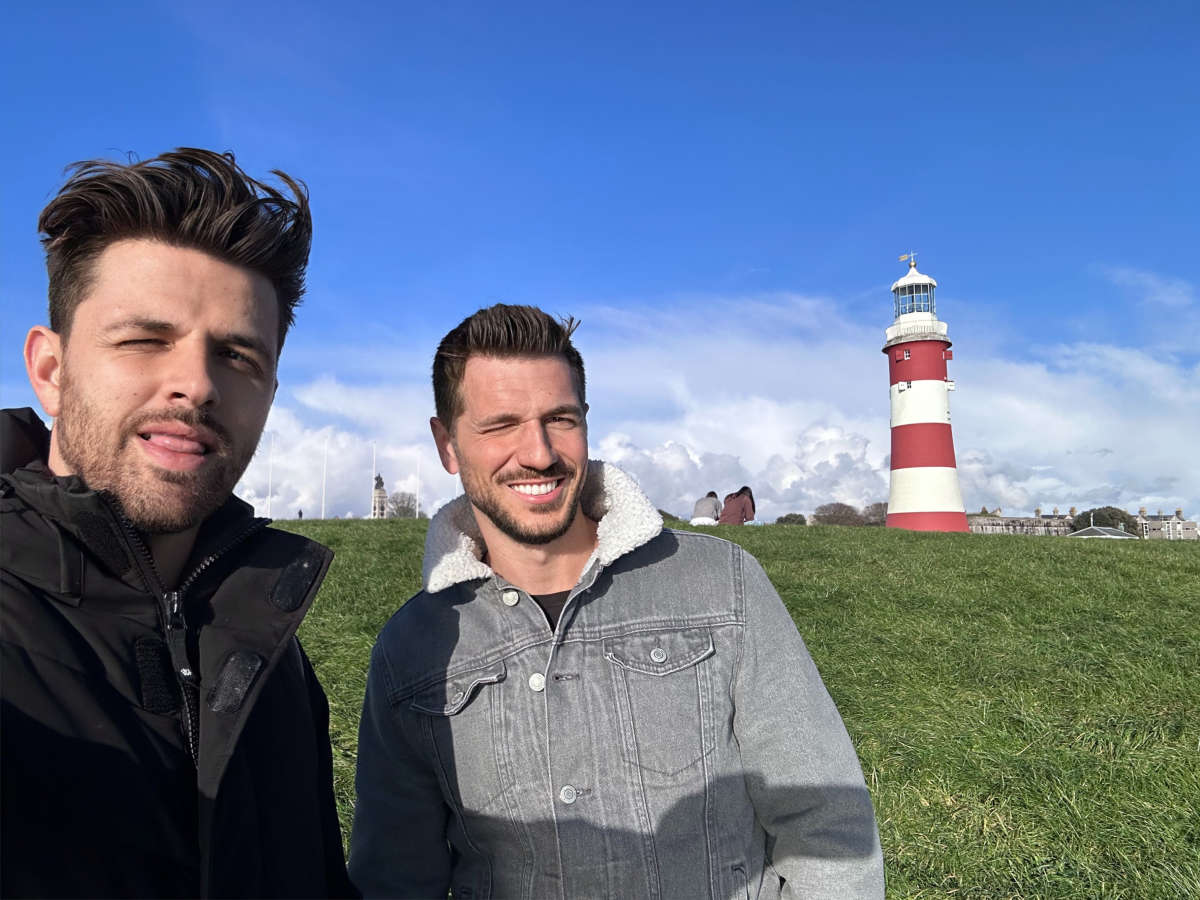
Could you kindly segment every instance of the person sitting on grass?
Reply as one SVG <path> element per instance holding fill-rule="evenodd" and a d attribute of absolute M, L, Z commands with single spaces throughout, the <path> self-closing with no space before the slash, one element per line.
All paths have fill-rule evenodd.
<path fill-rule="evenodd" d="M 718 524 L 730 524 L 741 525 L 755 518 L 755 504 L 753 494 L 749 486 L 743 485 L 738 491 L 726 496 L 723 507 L 718 520 Z"/>
<path fill-rule="evenodd" d="M 693 515 L 690 521 L 690 525 L 716 525 L 721 512 L 721 504 L 715 491 L 710 491 L 696 502 L 693 511 Z"/>

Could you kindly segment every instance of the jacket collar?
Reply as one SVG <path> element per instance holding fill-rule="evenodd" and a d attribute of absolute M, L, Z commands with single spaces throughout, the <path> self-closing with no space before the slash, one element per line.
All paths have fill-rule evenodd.
<path fill-rule="evenodd" d="M 0 410 L 0 474 L 5 474 L 36 460 L 46 460 L 49 451 L 50 433 L 36 413 L 29 407 Z"/>
<path fill-rule="evenodd" d="M 54 476 L 47 467 L 45 454 L 49 433 L 31 409 L 0 410 L 0 454 L 3 458 L 3 491 L 15 494 L 20 500 L 71 537 L 110 572 L 133 587 L 146 587 L 131 554 L 129 537 L 121 521 L 116 501 L 103 492 L 93 491 L 77 475 Z M 73 565 L 74 555 L 60 540 L 56 545 L 32 534 L 18 544 L 18 535 L 25 538 L 25 531 L 6 523 L 5 546 L 0 554 L 6 568 L 38 582 L 59 569 L 44 557 L 50 553 L 65 571 Z M 252 506 L 232 496 L 202 524 L 185 571 L 197 560 L 221 548 L 230 537 L 254 521 Z M 53 574 L 52 582 L 58 583 L 59 575 Z"/>
<path fill-rule="evenodd" d="M 662 531 L 662 518 L 632 477 L 613 465 L 591 459 L 580 504 L 582 513 L 598 522 L 597 545 L 584 568 L 585 573 L 596 561 L 601 566 L 606 566 L 657 536 Z M 435 593 L 462 582 L 493 577 L 495 573 L 482 559 L 485 547 L 468 498 L 464 494 L 442 507 L 431 520 L 426 538 L 423 565 L 424 590 Z"/>

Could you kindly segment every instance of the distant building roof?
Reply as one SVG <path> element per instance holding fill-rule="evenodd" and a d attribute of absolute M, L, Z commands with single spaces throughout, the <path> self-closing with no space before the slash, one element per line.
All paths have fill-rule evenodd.
<path fill-rule="evenodd" d="M 1067 537 L 1088 538 L 1138 539 L 1137 535 L 1115 528 L 1103 526 L 1090 526 L 1081 530 L 1068 535 Z"/>

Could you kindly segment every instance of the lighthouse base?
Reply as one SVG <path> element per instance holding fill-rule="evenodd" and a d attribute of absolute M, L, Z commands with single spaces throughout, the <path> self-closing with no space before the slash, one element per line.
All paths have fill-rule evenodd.
<path fill-rule="evenodd" d="M 886 518 L 886 527 L 922 531 L 955 532 L 968 532 L 969 530 L 965 512 L 921 512 L 889 513 Z"/>

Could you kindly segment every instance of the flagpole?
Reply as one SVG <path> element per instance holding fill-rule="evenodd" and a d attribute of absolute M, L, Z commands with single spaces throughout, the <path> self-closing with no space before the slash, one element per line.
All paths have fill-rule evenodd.
<path fill-rule="evenodd" d="M 371 499 L 368 508 L 369 509 L 368 518 L 373 517 L 374 505 L 374 479 L 376 475 L 376 442 L 372 440 L 372 459 L 371 476 L 372 492 L 370 496 Z"/>
<path fill-rule="evenodd" d="M 327 434 L 325 440 L 324 447 L 321 502 L 321 519 L 324 520 L 326 515 L 326 494 L 329 435 Z"/>
<path fill-rule="evenodd" d="M 272 512 L 273 480 L 273 461 L 274 433 L 270 431 L 269 436 L 270 437 L 268 459 L 268 486 L 267 509 L 267 518 L 271 518 Z"/>

